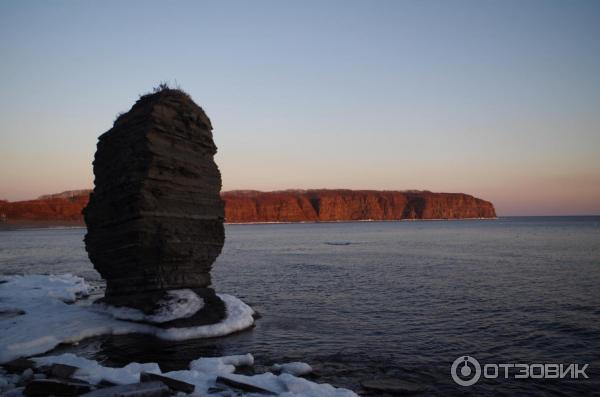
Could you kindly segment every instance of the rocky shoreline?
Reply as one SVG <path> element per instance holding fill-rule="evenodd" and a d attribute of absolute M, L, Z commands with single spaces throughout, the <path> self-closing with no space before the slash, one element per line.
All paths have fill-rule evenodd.
<path fill-rule="evenodd" d="M 254 357 L 250 354 L 219 357 L 203 357 L 191 362 L 188 369 L 163 373 L 156 363 L 132 363 L 120 368 L 103 366 L 96 361 L 88 359 L 69 353 L 63 355 L 15 359 L 0 366 L 0 393 L 5 397 L 40 397 L 63 396 L 104 397 L 143 397 L 192 396 L 213 395 L 217 396 L 260 395 L 279 395 L 289 393 L 300 396 L 322 396 L 357 397 L 355 393 L 350 390 L 313 382 L 316 376 L 309 364 L 298 362 L 271 365 L 270 372 L 259 373 L 254 367 Z M 365 390 L 378 391 L 378 383 L 370 382 L 374 385 L 366 385 Z"/>

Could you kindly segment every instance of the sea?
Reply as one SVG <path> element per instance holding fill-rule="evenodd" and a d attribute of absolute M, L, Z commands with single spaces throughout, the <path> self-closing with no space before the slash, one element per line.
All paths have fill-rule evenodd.
<path fill-rule="evenodd" d="M 260 314 L 253 328 L 227 337 L 171 342 L 140 335 L 104 336 L 87 339 L 74 346 L 59 346 L 53 353 L 73 352 L 113 367 L 133 362 L 158 362 L 163 370 L 185 369 L 190 361 L 199 357 L 252 353 L 258 366 L 302 360 L 315 368 L 313 380 L 351 389 L 361 394 L 370 394 L 360 385 L 367 380 L 394 379 L 411 382 L 422 390 L 418 395 L 592 395 L 600 392 L 600 217 L 504 217 L 494 220 L 422 221 L 226 225 L 226 243 L 212 270 L 213 286 L 219 292 L 235 295 L 253 307 Z M 104 284 L 87 257 L 83 242 L 85 227 L 0 230 L 0 274 L 77 274 L 101 291 Z M 478 361 L 482 374 L 472 386 L 461 386 L 452 379 L 452 364 L 458 359 L 460 370 L 466 357 Z M 576 378 L 540 378 L 541 371 L 558 364 L 576 364 L 585 371 Z M 533 377 L 516 378 L 526 367 Z"/>

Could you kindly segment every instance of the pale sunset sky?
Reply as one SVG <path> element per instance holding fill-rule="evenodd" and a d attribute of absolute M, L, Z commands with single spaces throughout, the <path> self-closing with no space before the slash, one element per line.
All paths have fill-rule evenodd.
<path fill-rule="evenodd" d="M 494 202 L 499 215 L 561 215 L 600 214 L 600 1 L 231 1 L 6 1 L 0 3 L 0 199 L 24 200 L 43 194 L 93 187 L 92 161 L 98 136 L 109 129 L 118 113 L 129 109 L 138 97 L 163 81 L 182 86 L 212 119 L 224 189 L 276 190 L 289 188 L 420 189 L 442 192 L 465 192 Z"/>

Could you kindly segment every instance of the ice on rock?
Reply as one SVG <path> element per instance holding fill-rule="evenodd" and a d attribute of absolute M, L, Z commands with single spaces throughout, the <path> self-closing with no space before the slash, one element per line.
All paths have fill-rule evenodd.
<path fill-rule="evenodd" d="M 355 393 L 350 390 L 334 387 L 328 384 L 320 384 L 300 378 L 288 373 L 277 375 L 269 372 L 250 376 L 234 374 L 235 367 L 249 365 L 253 365 L 254 359 L 251 354 L 208 358 L 201 358 L 190 363 L 190 370 L 184 371 L 173 371 L 163 375 L 196 385 L 196 392 L 207 394 L 209 388 L 215 386 L 216 376 L 223 377 L 270 391 L 277 395 L 284 397 L 358 397 Z M 304 363 L 290 363 L 287 369 L 306 370 L 311 367 Z"/>
<path fill-rule="evenodd" d="M 130 363 L 124 367 L 120 368 L 115 368 L 105 367 L 101 365 L 96 361 L 77 356 L 70 353 L 66 353 L 58 356 L 54 356 L 38 357 L 33 359 L 38 367 L 56 364 L 62 364 L 77 367 L 78 369 L 72 376 L 72 378 L 82 380 L 92 384 L 97 384 L 104 380 L 120 385 L 140 382 L 140 372 L 160 374 L 162 373 L 157 363 L 147 363 L 143 364 L 135 363 Z"/>
<path fill-rule="evenodd" d="M 180 340 L 222 336 L 248 328 L 253 324 L 253 309 L 234 296 L 222 294 L 218 295 L 226 304 L 227 317 L 220 323 L 186 328 L 159 328 L 151 325 L 119 320 L 109 311 L 105 310 L 99 305 L 81 305 L 76 299 L 87 295 L 89 287 L 82 278 L 70 275 L 54 276 L 32 275 L 28 276 L 7 276 L 0 278 L 0 310 L 19 310 L 20 315 L 0 318 L 0 364 L 19 357 L 44 353 L 63 343 L 75 343 L 86 338 L 99 335 L 137 333 L 149 334 L 168 340 Z M 185 314 L 199 306 L 202 301 L 198 296 L 198 302 L 188 298 L 177 314 Z M 189 293 L 185 292 L 178 296 L 189 297 Z"/>
<path fill-rule="evenodd" d="M 101 305 L 100 308 L 114 316 L 115 318 L 123 320 L 144 321 L 155 323 L 161 323 L 183 318 L 187 318 L 193 315 L 204 307 L 204 300 L 190 289 L 183 289 L 179 290 L 171 290 L 167 292 L 168 298 L 162 301 L 158 302 L 159 307 L 154 315 L 146 315 L 141 311 L 136 309 L 125 307 L 118 307 L 107 305 Z"/>
<path fill-rule="evenodd" d="M 152 327 L 153 329 L 152 333 L 160 338 L 167 340 L 184 340 L 198 338 L 205 338 L 222 336 L 246 329 L 254 324 L 254 310 L 236 297 L 226 294 L 217 294 L 220 299 L 225 303 L 227 315 L 225 319 L 218 323 L 194 327 L 184 328 L 170 328 L 164 329 Z"/>
<path fill-rule="evenodd" d="M 187 318 L 193 315 L 204 307 L 204 300 L 191 290 L 189 289 L 182 289 L 178 290 L 172 290 L 168 291 L 169 298 L 167 300 L 159 302 L 160 306 L 156 313 L 148 318 L 152 322 L 165 322 L 181 318 Z"/>
<path fill-rule="evenodd" d="M 72 377 L 95 384 L 100 383 L 103 379 L 121 385 L 139 382 L 141 372 L 150 372 L 185 382 L 195 386 L 194 394 L 207 395 L 210 388 L 217 386 L 217 377 L 224 377 L 231 380 L 271 391 L 276 395 L 284 397 L 359 397 L 353 392 L 346 389 L 336 388 L 328 384 L 319 384 L 286 373 L 278 375 L 269 372 L 250 376 L 234 374 L 235 368 L 239 366 L 253 365 L 254 359 L 251 354 L 220 357 L 203 357 L 190 363 L 189 370 L 184 370 L 161 373 L 160 369 L 156 363 L 137 364 L 133 363 L 121 368 L 112 368 L 104 367 L 95 361 L 76 356 L 72 354 L 63 354 L 57 356 L 39 357 L 34 359 L 37 366 L 56 364 L 64 364 L 79 367 Z M 228 387 L 219 382 L 218 387 Z M 245 393 L 250 396 L 255 393 Z"/>

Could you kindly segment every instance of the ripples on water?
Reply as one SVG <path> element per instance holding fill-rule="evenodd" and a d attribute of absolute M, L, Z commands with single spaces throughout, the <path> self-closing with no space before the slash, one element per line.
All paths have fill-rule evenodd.
<path fill-rule="evenodd" d="M 139 336 L 101 337 L 85 341 L 75 348 L 78 353 L 118 366 L 134 360 L 159 362 L 164 370 L 182 368 L 199 356 L 253 352 L 259 364 L 303 360 L 316 367 L 320 380 L 360 391 L 360 380 L 381 377 L 397 377 L 425 385 L 427 394 L 452 394 L 466 391 L 475 394 L 588 394 L 600 388 L 600 217 L 563 218 L 504 218 L 493 221 L 374 222 L 302 224 L 227 225 L 225 249 L 214 266 L 213 275 L 216 290 L 233 294 L 248 302 L 262 315 L 254 329 L 224 338 L 172 343 Z M 97 284 L 101 281 L 88 260 L 82 242 L 84 229 L 37 229 L 0 232 L 0 271 L 4 273 L 76 273 Z M 453 385 L 449 367 L 458 356 L 468 354 L 486 363 L 588 363 L 589 380 L 482 380 L 468 389 Z M 59 349 L 73 351 L 73 347 Z"/>

